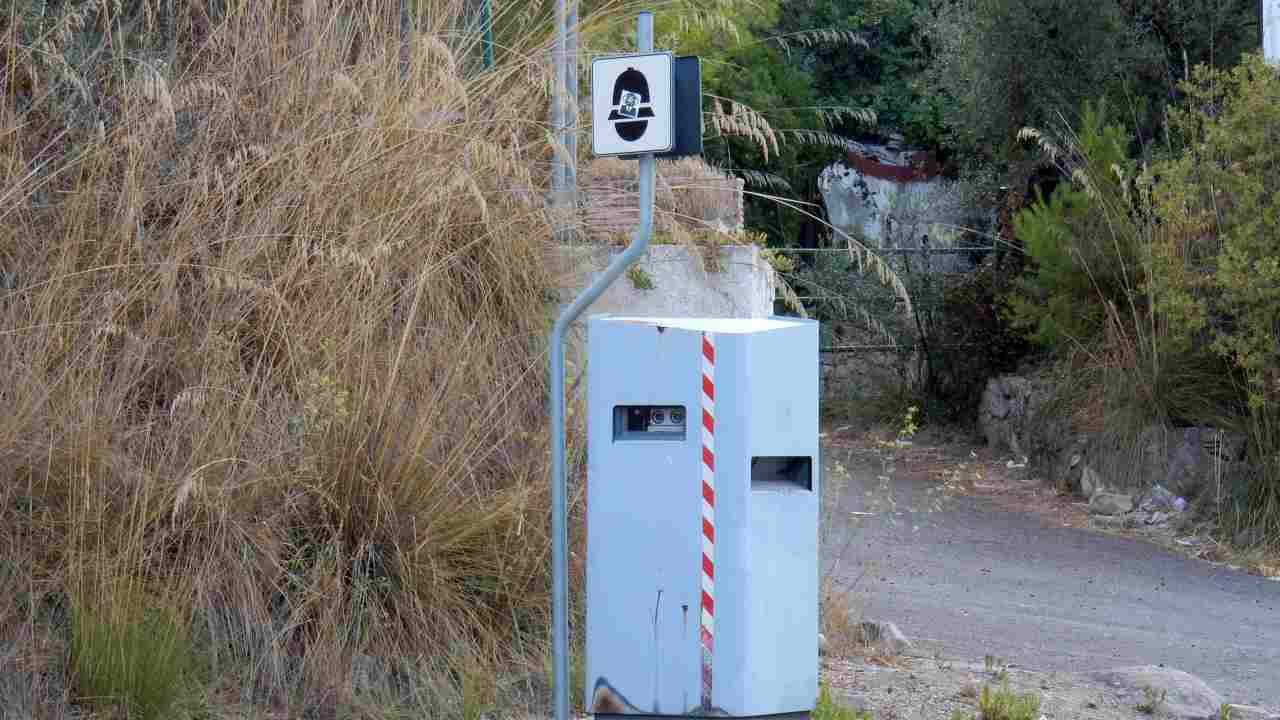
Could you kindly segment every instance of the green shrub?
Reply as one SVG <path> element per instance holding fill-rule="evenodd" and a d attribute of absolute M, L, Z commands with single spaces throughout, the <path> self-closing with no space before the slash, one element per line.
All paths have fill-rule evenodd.
<path fill-rule="evenodd" d="M 1274 231 L 1280 223 L 1280 162 L 1276 159 L 1274 138 L 1280 130 L 1280 78 L 1259 54 L 1252 54 L 1230 71 L 1198 67 L 1183 89 L 1188 99 L 1184 107 L 1169 110 L 1171 134 L 1181 149 L 1176 155 L 1154 164 L 1146 181 L 1160 222 L 1152 240 L 1150 293 L 1155 308 L 1173 334 L 1208 345 L 1244 373 L 1251 416 L 1251 463 L 1260 470 L 1252 484 L 1246 522 L 1264 525 L 1272 536 L 1280 536 L 1280 433 L 1275 432 L 1280 416 L 1280 237 Z"/>
<path fill-rule="evenodd" d="M 1186 148 L 1175 157 L 1155 164 L 1151 171 L 1152 195 L 1162 226 L 1153 241 L 1153 295 L 1158 308 L 1172 324 L 1189 333 L 1206 333 L 1217 349 L 1248 372 L 1254 406 L 1280 400 L 1280 344 L 1275 340 L 1280 314 L 1280 239 L 1273 230 L 1280 221 L 1280 164 L 1275 155 L 1274 135 L 1280 128 L 1280 76 L 1255 53 L 1229 72 L 1198 67 L 1192 81 L 1182 86 L 1188 95 L 1187 107 L 1170 110 L 1170 125 Z"/>
<path fill-rule="evenodd" d="M 1042 699 L 1035 693 L 1018 694 L 1011 690 L 1005 683 L 995 690 L 989 685 L 984 686 L 979 698 L 979 706 L 983 720 L 1037 720 Z"/>
<path fill-rule="evenodd" d="M 1041 197 L 1013 219 L 1016 236 L 1022 242 L 1031 265 L 1011 298 L 1014 324 L 1025 329 L 1032 340 L 1049 348 L 1087 344 L 1101 337 L 1106 323 L 1108 302 L 1127 311 L 1133 304 L 1143 281 L 1143 266 L 1139 259 L 1145 240 L 1145 226 L 1134 219 L 1128 183 L 1136 168 L 1125 152 L 1128 139 L 1125 127 L 1107 123 L 1105 109 L 1085 105 L 1082 124 L 1066 149 L 1056 147 L 1039 137 L 1047 152 L 1069 179 L 1059 184 L 1047 198 Z"/>
<path fill-rule="evenodd" d="M 843 704 L 833 696 L 829 686 L 825 682 L 820 685 L 820 693 L 814 710 L 811 714 L 811 720 L 873 720 L 873 714 L 868 711 L 860 711 Z"/>
<path fill-rule="evenodd" d="M 71 668 L 79 700 L 90 704 L 121 707 L 134 720 L 170 717 L 169 712 L 182 694 L 184 677 L 190 666 L 192 651 L 184 613 L 168 600 L 147 595 L 134 579 L 126 577 L 113 577 L 86 588 L 83 595 L 73 598 L 71 620 Z"/>

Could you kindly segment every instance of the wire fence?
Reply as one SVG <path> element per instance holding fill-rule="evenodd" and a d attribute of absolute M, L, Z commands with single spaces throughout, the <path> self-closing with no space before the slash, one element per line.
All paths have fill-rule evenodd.
<path fill-rule="evenodd" d="M 999 250 L 999 246 L 983 246 L 979 247 L 951 248 L 871 248 L 874 253 L 911 253 L 934 254 L 962 254 L 992 252 Z M 842 253 L 847 254 L 851 251 L 847 248 L 804 248 L 788 247 L 776 249 L 780 252 L 817 254 L 815 253 Z"/>

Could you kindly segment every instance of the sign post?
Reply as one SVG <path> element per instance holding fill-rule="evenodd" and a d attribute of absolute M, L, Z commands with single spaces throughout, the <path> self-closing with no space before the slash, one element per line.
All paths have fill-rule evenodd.
<path fill-rule="evenodd" d="M 593 151 L 598 155 L 612 155 L 638 159 L 640 222 L 628 247 L 610 263 L 600 277 L 568 305 L 554 323 L 550 338 L 550 394 L 551 446 L 553 703 L 555 720 L 568 720 L 568 520 L 565 469 L 565 391 L 563 340 L 574 320 L 646 251 L 652 233 L 656 156 L 671 157 L 701 153 L 701 121 L 699 65 L 696 58 L 673 59 L 670 52 L 653 53 L 653 14 L 640 12 L 637 21 L 638 54 L 601 58 L 593 60 Z M 557 162 L 554 184 L 560 189 L 573 166 Z M 554 104 L 553 122 L 559 129 L 564 124 L 565 110 L 559 102 Z"/>
<path fill-rule="evenodd" d="M 1262 45 L 1266 62 L 1272 65 L 1280 64 L 1280 0 L 1260 0 L 1261 8 Z"/>

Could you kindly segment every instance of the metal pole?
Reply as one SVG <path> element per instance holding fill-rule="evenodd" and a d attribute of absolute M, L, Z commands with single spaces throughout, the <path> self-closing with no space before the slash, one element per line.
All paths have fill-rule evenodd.
<path fill-rule="evenodd" d="M 1275 0 L 1261 0 L 1260 14 L 1261 40 L 1265 61 L 1273 65 L 1280 63 L 1280 4 Z"/>
<path fill-rule="evenodd" d="M 564 367 L 563 342 L 572 322 L 646 251 L 652 233 L 655 177 L 655 155 L 649 153 L 640 156 L 638 174 L 639 184 L 640 222 L 628 247 L 610 263 L 602 275 L 564 310 L 555 322 L 550 338 L 550 369 L 551 381 L 550 398 L 552 467 L 551 472 L 552 527 L 553 675 L 554 720 L 568 720 L 568 549 L 567 495 L 565 471 Z M 640 51 L 651 51 L 653 47 L 653 14 L 641 11 L 638 18 L 638 43 Z"/>
<path fill-rule="evenodd" d="M 410 12 L 408 0 L 400 0 L 398 14 L 399 65 L 400 81 L 404 82 L 407 77 L 409 66 L 409 45 L 410 23 Z"/>
<path fill-rule="evenodd" d="M 494 65 L 494 50 L 493 46 L 494 42 L 492 26 L 492 0 L 482 0 L 481 14 L 482 32 L 482 43 L 483 65 L 486 70 L 492 69 Z"/>
<path fill-rule="evenodd" d="M 563 208 L 565 181 L 563 155 L 559 146 L 563 141 L 564 112 L 565 66 L 564 60 L 568 43 L 567 34 L 567 13 L 566 0 L 557 0 L 556 22 L 557 26 L 557 34 L 553 54 L 553 84 L 550 110 L 553 139 L 556 144 L 553 148 L 551 183 L 551 203 L 554 214 L 553 234 L 557 242 L 564 242 L 564 233 L 563 222 L 559 213 Z"/>
<path fill-rule="evenodd" d="M 577 35 L 578 9 L 576 0 L 557 0 L 557 21 L 558 29 L 554 60 L 555 66 L 552 105 L 552 122 L 556 144 L 552 173 L 552 205 L 557 215 L 555 233 L 557 242 L 565 243 L 572 239 L 574 229 L 570 210 L 576 206 L 577 184 L 576 164 L 577 144 L 576 129 L 578 112 Z"/>
<path fill-rule="evenodd" d="M 566 55 L 564 63 L 565 73 L 565 107 L 562 118 L 565 126 L 562 141 L 565 149 L 566 161 L 564 165 L 564 207 L 577 208 L 577 156 L 578 138 L 577 134 L 579 110 L 578 95 L 578 0 L 566 0 Z M 572 240 L 574 233 L 572 222 L 566 230 L 565 240 Z"/>

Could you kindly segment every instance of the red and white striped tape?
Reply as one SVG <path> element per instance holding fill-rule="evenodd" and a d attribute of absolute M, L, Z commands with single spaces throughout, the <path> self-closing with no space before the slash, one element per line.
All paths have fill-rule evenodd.
<path fill-rule="evenodd" d="M 712 659 L 714 643 L 715 511 L 715 386 L 714 381 L 715 353 L 714 336 L 705 332 L 702 337 L 702 360 L 701 364 L 702 392 L 702 560 L 701 624 L 700 631 L 702 657 L 702 707 L 712 707 Z"/>

